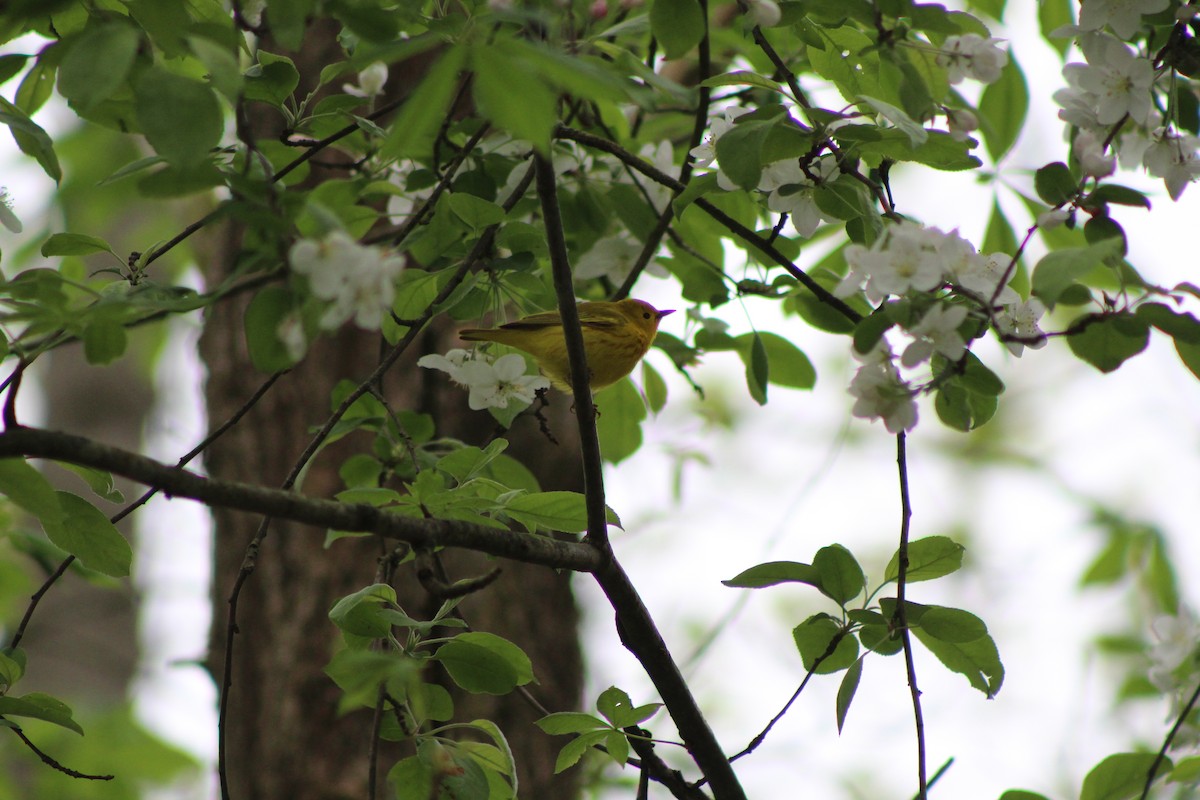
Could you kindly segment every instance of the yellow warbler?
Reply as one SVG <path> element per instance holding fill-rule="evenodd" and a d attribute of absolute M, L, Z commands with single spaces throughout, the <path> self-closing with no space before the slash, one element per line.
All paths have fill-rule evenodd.
<path fill-rule="evenodd" d="M 630 373 L 648 350 L 656 335 L 660 320 L 674 310 L 659 311 L 644 301 L 627 299 L 617 302 L 583 302 L 578 305 L 591 389 L 598 391 L 616 382 Z M 570 370 L 561 317 L 557 310 L 535 314 L 493 329 L 467 329 L 460 331 L 460 338 L 470 341 L 493 341 L 519 349 L 532 355 L 547 378 L 560 389 L 570 391 Z"/>

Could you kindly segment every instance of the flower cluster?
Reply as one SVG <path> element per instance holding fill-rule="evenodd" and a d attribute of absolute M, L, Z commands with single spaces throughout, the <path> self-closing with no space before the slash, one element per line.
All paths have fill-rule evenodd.
<path fill-rule="evenodd" d="M 527 405 L 533 402 L 536 391 L 549 388 L 550 382 L 543 376 L 526 374 L 526 361 L 520 354 L 510 353 L 492 361 L 487 356 L 462 349 L 453 349 L 444 354 L 428 354 L 418 360 L 418 366 L 446 372 L 453 382 L 469 390 L 468 404 L 473 411 L 491 407 L 504 409 L 512 399 Z"/>
<path fill-rule="evenodd" d="M 378 330 L 395 297 L 395 282 L 404 265 L 403 258 L 388 250 L 360 244 L 344 231 L 335 230 L 320 240 L 301 239 L 291 247 L 289 261 L 294 272 L 306 276 L 313 296 L 330 304 L 320 318 L 318 325 L 325 330 L 334 330 L 352 317 L 358 327 L 368 330 Z"/>
<path fill-rule="evenodd" d="M 1161 12 L 1169 6 L 1168 0 L 1088 0 L 1081 5 L 1079 26 L 1065 28 L 1062 32 L 1075 35 L 1085 61 L 1067 63 L 1062 70 L 1068 86 L 1053 95 L 1060 108 L 1059 117 L 1075 130 L 1074 149 L 1086 176 L 1101 178 L 1111 174 L 1115 166 L 1113 155 L 1104 151 L 1115 128 L 1120 130 L 1117 151 L 1123 166 L 1144 169 L 1152 176 L 1163 179 L 1169 195 L 1177 201 L 1188 184 L 1200 177 L 1200 138 L 1177 131 L 1171 122 L 1166 124 L 1158 108 L 1171 106 L 1169 97 L 1157 108 L 1154 94 L 1159 83 L 1153 55 L 1133 49 L 1123 40 L 1135 37 L 1145 15 Z"/>
<path fill-rule="evenodd" d="M 1002 254 L 982 255 L 955 231 L 948 233 L 908 221 L 890 226 L 871 247 L 851 243 L 844 252 L 850 271 L 834 292 L 843 298 L 861 290 L 876 305 L 893 296 L 922 297 L 920 317 L 900 326 L 908 341 L 897 362 L 889 343 L 882 339 L 869 354 L 854 353 L 863 362 L 851 383 L 850 392 L 856 399 L 852 414 L 862 418 L 881 419 L 892 433 L 912 429 L 917 419 L 915 399 L 919 389 L 901 373 L 900 367 L 911 370 L 930 360 L 935 353 L 953 362 L 964 355 L 967 343 L 962 332 L 972 306 L 984 311 L 1014 355 L 1020 356 L 1025 346 L 1039 348 L 1046 342 L 1037 322 L 1046 309 L 1035 298 L 1024 302 L 1010 286 L 1009 257 Z M 970 303 L 951 302 L 947 296 L 925 301 L 945 286 L 955 295 L 964 296 Z"/>
<path fill-rule="evenodd" d="M 1151 663 L 1149 677 L 1151 683 L 1171 699 L 1169 719 L 1177 719 L 1183 711 L 1188 697 L 1200 679 L 1200 623 L 1187 607 L 1180 609 L 1177 615 L 1159 617 L 1151 625 L 1151 631 L 1155 639 L 1149 654 Z M 1200 745 L 1200 731 L 1194 712 L 1180 727 L 1173 742 L 1175 749 Z"/>

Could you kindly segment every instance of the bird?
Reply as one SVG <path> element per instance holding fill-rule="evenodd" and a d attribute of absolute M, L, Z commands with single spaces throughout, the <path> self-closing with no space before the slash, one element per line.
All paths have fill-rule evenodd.
<path fill-rule="evenodd" d="M 606 388 L 630 374 L 654 341 L 661 320 L 675 310 L 659 310 L 643 300 L 627 299 L 619 301 L 599 301 L 578 303 L 578 310 L 589 372 L 589 385 L 593 392 Z M 459 337 L 467 341 L 490 341 L 513 347 L 532 355 L 543 373 L 555 387 L 570 392 L 570 368 L 560 312 L 556 310 L 533 314 L 495 328 L 476 328 L 460 330 Z"/>

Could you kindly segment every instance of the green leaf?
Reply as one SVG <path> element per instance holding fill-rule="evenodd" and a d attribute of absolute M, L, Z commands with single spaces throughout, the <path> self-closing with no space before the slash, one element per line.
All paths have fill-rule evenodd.
<path fill-rule="evenodd" d="M 665 407 L 668 396 L 667 384 L 658 371 L 647 361 L 643 361 L 641 366 L 642 376 L 642 390 L 651 413 L 657 414 Z"/>
<path fill-rule="evenodd" d="M 604 729 L 585 733 L 572 740 L 562 748 L 556 760 L 555 773 L 559 773 L 575 765 L 588 752 L 594 747 L 604 744 L 610 729 Z"/>
<path fill-rule="evenodd" d="M 754 190 L 760 182 L 763 169 L 763 147 L 775 124 L 773 120 L 750 119 L 736 123 L 720 137 L 716 141 L 716 155 L 722 172 L 739 187 L 749 190 Z"/>
<path fill-rule="evenodd" d="M 672 204 L 673 211 L 676 217 L 680 217 L 690 204 L 707 193 L 719 190 L 717 172 L 712 172 L 692 177 L 683 191 L 673 199 Z"/>
<path fill-rule="evenodd" d="M 731 579 L 722 581 L 724 585 L 734 588 L 762 588 L 782 583 L 797 582 L 820 588 L 821 575 L 813 565 L 798 562 L 784 561 L 776 561 L 760 564 L 745 570 Z"/>
<path fill-rule="evenodd" d="M 843 605 L 861 593 L 865 584 L 865 577 L 859 564 L 849 550 L 841 545 L 835 544 L 820 548 L 814 557 L 813 566 L 820 577 L 820 590 L 832 599 Z"/>
<path fill-rule="evenodd" d="M 1151 209 L 1151 202 L 1145 194 L 1138 190 L 1121 185 L 1109 183 L 1103 183 L 1089 194 L 1080 205 L 1084 207 L 1101 207 L 1107 204 L 1113 204 Z"/>
<path fill-rule="evenodd" d="M 1074 4 L 1072 0 L 1042 0 L 1038 5 L 1038 21 L 1042 39 L 1058 51 L 1060 57 L 1065 56 L 1072 43 L 1071 37 L 1052 37 L 1052 33 L 1060 28 L 1073 23 L 1072 7 Z"/>
<path fill-rule="evenodd" d="M 639 449 L 643 440 L 641 426 L 646 417 L 645 404 L 632 381 L 626 378 L 595 394 L 596 407 L 600 412 L 597 421 L 597 431 L 603 459 L 609 463 L 616 464 L 632 455 Z"/>
<path fill-rule="evenodd" d="M 119 259 L 121 258 L 109 244 L 101 238 L 83 234 L 59 233 L 49 237 L 40 250 L 41 254 L 45 257 L 88 255 L 97 252 L 106 252 L 110 253 Z"/>
<path fill-rule="evenodd" d="M 1081 331 L 1068 337 L 1068 344 L 1075 355 L 1105 373 L 1113 372 L 1125 361 L 1143 351 L 1149 343 L 1149 327 L 1145 321 L 1129 313 L 1117 313 L 1096 318 Z"/>
<path fill-rule="evenodd" d="M 831 183 L 827 182 L 816 187 L 812 195 L 819 209 L 829 216 L 839 220 L 851 220 L 871 213 L 870 202 L 864 188 L 857 181 L 842 179 Z"/>
<path fill-rule="evenodd" d="M 1178 355 L 1182 363 L 1200 380 L 1200 344 L 1192 344 L 1176 339 L 1175 346 Z"/>
<path fill-rule="evenodd" d="M 909 542 L 908 550 L 908 568 L 906 572 L 906 581 L 912 583 L 936 579 L 952 573 L 961 568 L 965 547 L 945 536 L 931 536 Z M 899 550 L 891 559 L 885 571 L 885 581 L 896 581 L 899 576 Z"/>
<path fill-rule="evenodd" d="M 863 668 L 864 657 L 860 657 L 848 669 L 839 686 L 836 702 L 836 717 L 838 732 L 842 732 L 848 711 L 860 682 Z"/>
<path fill-rule="evenodd" d="M 858 641 L 852 636 L 846 635 L 841 626 L 826 615 L 820 614 L 813 616 L 793 629 L 793 638 L 801 657 L 806 670 L 820 674 L 828 674 L 845 669 L 855 663 L 858 657 Z M 831 653 L 830 648 L 836 637 L 838 641 Z"/>
<path fill-rule="evenodd" d="M 246 100 L 263 102 L 278 108 L 283 108 L 299 85 L 300 75 L 292 60 L 286 57 L 263 50 L 258 50 L 258 62 L 246 72 L 244 78 L 244 95 Z"/>
<path fill-rule="evenodd" d="M 1062 162 L 1052 162 L 1038 169 L 1035 174 L 1035 189 L 1039 197 L 1050 206 L 1058 206 L 1071 200 L 1079 191 L 1078 181 L 1072 176 L 1067 165 Z"/>
<path fill-rule="evenodd" d="M 472 84 L 473 97 L 483 115 L 498 127 L 530 142 L 542 153 L 549 154 L 551 131 L 557 123 L 557 95 L 547 84 L 545 76 L 509 51 L 504 40 L 479 45 L 471 49 L 471 67 L 474 77 Z"/>
<path fill-rule="evenodd" d="M 455 192 L 449 194 L 446 199 L 451 210 L 464 222 L 476 231 L 504 221 L 505 213 L 499 205 L 467 193 Z"/>
<path fill-rule="evenodd" d="M 701 82 L 700 86 L 715 87 L 731 85 L 750 86 L 782 94 L 786 94 L 779 83 L 755 72 L 743 70 L 737 70 L 709 78 Z"/>
<path fill-rule="evenodd" d="M 1136 316 L 1169 335 L 1177 341 L 1183 341 L 1190 344 L 1200 344 L 1200 320 L 1190 313 L 1179 313 L 1162 303 L 1146 303 L 1138 306 L 1136 310 Z"/>
<path fill-rule="evenodd" d="M 309 17 L 316 5 L 317 0 L 267 0 L 267 16 L 270 21 L 271 33 L 285 47 L 293 51 L 301 49 L 305 32 L 309 27 Z"/>
<path fill-rule="evenodd" d="M 57 159 L 52 140 L 45 130 L 35 123 L 26 112 L 0 96 L 0 122 L 10 127 L 13 138 L 22 152 L 34 158 L 42 168 L 45 173 L 57 183 L 62 179 L 61 167 Z"/>
<path fill-rule="evenodd" d="M 1029 103 L 1029 95 L 1026 80 L 1017 62 L 1010 54 L 1008 62 L 1001 72 L 1000 78 L 985 87 L 979 102 L 980 126 L 986 148 L 993 162 L 999 162 L 1011 149 L 1024 125 Z"/>
<path fill-rule="evenodd" d="M 519 495 L 509 500 L 504 509 L 506 514 L 524 526 L 532 533 L 540 529 L 570 533 L 580 533 L 587 530 L 586 499 L 582 493 L 568 491 L 553 491 Z"/>
<path fill-rule="evenodd" d="M 22 660 L 15 658 L 4 652 L 0 652 L 0 695 L 7 694 L 10 687 L 17 683 L 24 674 L 25 666 Z M 8 652 L 17 652 L 7 648 Z"/>
<path fill-rule="evenodd" d="M 394 589 L 386 584 L 373 584 L 340 599 L 329 612 L 329 618 L 341 630 L 359 636 L 370 638 L 384 638 L 391 632 L 392 621 L 381 612 L 391 608 L 396 604 L 397 598 Z"/>
<path fill-rule="evenodd" d="M 1124 800 L 1140 796 L 1144 789 L 1149 771 L 1156 759 L 1156 755 L 1152 753 L 1119 753 L 1107 757 L 1091 770 L 1084 779 L 1080 794 L 1080 800 Z M 1159 777 L 1168 772 L 1173 767 L 1170 758 L 1164 758 L 1159 765 Z"/>
<path fill-rule="evenodd" d="M 435 133 L 444 121 L 446 112 L 453 97 L 458 80 L 458 74 L 464 63 L 466 51 L 460 47 L 451 47 L 444 51 L 397 115 L 380 147 L 380 156 L 385 159 L 408 158 L 419 158 L 431 154 Z"/>
<path fill-rule="evenodd" d="M 74 555 L 88 568 L 112 577 L 128 577 L 132 561 L 132 550 L 127 541 L 104 514 L 83 498 L 69 492 L 59 491 L 55 493 L 62 511 L 62 519 L 60 524 L 43 525 L 48 538 L 59 548 Z"/>
<path fill-rule="evenodd" d="M 1110 239 L 1083 247 L 1070 247 L 1053 251 L 1044 256 L 1035 267 L 1032 279 L 1032 292 L 1048 306 L 1053 306 L 1068 288 L 1098 265 L 1118 255 L 1120 251 L 1120 241 Z"/>
<path fill-rule="evenodd" d="M 763 393 L 765 398 L 765 384 L 768 380 L 771 384 L 798 389 L 810 389 L 815 386 L 816 378 L 815 369 L 806 355 L 789 340 L 776 334 L 767 332 L 754 332 L 736 337 L 739 354 L 747 368 L 749 381 L 749 371 L 757 357 L 754 352 L 760 347 L 769 369 L 765 366 L 760 374 L 763 379 Z"/>
<path fill-rule="evenodd" d="M 296 312 L 296 300 L 292 290 L 282 286 L 268 286 L 259 290 L 247 307 L 244 319 L 245 336 L 251 363 L 259 370 L 270 373 L 291 368 L 296 362 L 279 336 L 280 326 L 288 317 Z"/>
<path fill-rule="evenodd" d="M 919 626 L 929 635 L 942 641 L 961 644 L 975 641 L 988 634 L 986 624 L 977 616 L 964 610 L 940 606 L 927 606 L 920 616 Z"/>
<path fill-rule="evenodd" d="M 12 503 L 39 519 L 44 527 L 61 525 L 63 510 L 55 491 L 46 478 L 23 459 L 17 458 L 0 459 L 0 493 L 7 497 Z"/>
<path fill-rule="evenodd" d="M 744 362 L 746 381 L 751 397 L 760 405 L 765 405 L 767 401 L 767 385 L 769 373 L 769 366 L 766 351 L 759 333 L 751 333 L 751 345 L 748 353 L 739 348 L 739 354 Z"/>
<path fill-rule="evenodd" d="M 915 147 L 925 143 L 929 137 L 929 131 L 915 121 L 903 110 L 891 104 L 867 95 L 860 95 L 860 99 L 881 115 L 907 136 L 911 145 Z"/>
<path fill-rule="evenodd" d="M 538 720 L 534 723 L 544 732 L 551 735 L 578 734 L 597 729 L 609 727 L 607 722 L 593 715 L 580 712 L 554 712 Z"/>
<path fill-rule="evenodd" d="M 665 57 L 669 60 L 681 58 L 700 42 L 705 34 L 706 24 L 700 4 L 695 0 L 654 0 L 649 13 L 651 29 L 656 39 L 663 48 Z"/>
<path fill-rule="evenodd" d="M 453 641 L 472 645 L 487 650 L 503 660 L 511 669 L 516 678 L 517 685 L 523 685 L 535 681 L 532 664 L 528 656 L 519 646 L 500 636 L 490 633 L 473 631 L 459 634 Z"/>
<path fill-rule="evenodd" d="M 143 133 L 155 151 L 173 165 L 186 167 L 201 162 L 220 141 L 224 123 L 220 105 L 214 93 L 208 85 L 155 66 L 141 73 L 134 82 L 136 114 Z"/>
<path fill-rule="evenodd" d="M 994 697 L 1003 683 L 1004 671 L 994 641 L 987 635 L 968 643 L 955 643 L 943 641 L 916 627 L 913 632 L 920 642 L 951 671 L 964 675 L 973 687 L 986 694 L 989 698 Z"/>
<path fill-rule="evenodd" d="M 969 391 L 964 385 L 962 380 L 956 376 L 938 387 L 935 397 L 935 410 L 942 422 L 953 429 L 968 432 L 981 426 L 993 417 L 998 407 L 997 395 Z"/>
<path fill-rule="evenodd" d="M 397 761 L 389 770 L 387 774 L 388 783 L 392 786 L 395 793 L 395 800 L 427 800 L 434 791 L 433 770 L 422 761 L 420 757 L 414 755 Z"/>
<path fill-rule="evenodd" d="M 465 634 L 441 645 L 432 657 L 444 666 L 453 681 L 464 690 L 478 694 L 501 695 L 506 694 L 525 682 L 521 680 L 516 667 L 503 655 L 484 645 L 468 641 L 460 641 Z"/>
<path fill-rule="evenodd" d="M 111 97 L 126 80 L 136 57 L 141 38 L 137 29 L 123 21 L 120 16 L 107 21 L 90 25 L 76 38 L 72 40 L 58 70 L 58 87 L 60 92 L 80 114 L 85 116 L 95 106 Z"/>
<path fill-rule="evenodd" d="M 124 354 L 127 344 L 125 325 L 111 318 L 99 317 L 86 324 L 81 335 L 86 360 L 89 364 L 100 365 L 111 363 Z"/>
<path fill-rule="evenodd" d="M 455 478 L 460 484 L 468 481 L 475 477 L 483 471 L 491 461 L 501 454 L 508 446 L 507 440 L 501 439 L 495 439 L 484 449 L 472 446 L 464 446 L 457 449 L 438 460 L 436 467 Z"/>
<path fill-rule="evenodd" d="M 999 800 L 1049 800 L 1051 799 L 1042 794 L 1024 790 L 1007 790 L 1000 796 Z"/>
<path fill-rule="evenodd" d="M 0 715 L 18 717 L 25 717 L 43 720 L 83 735 L 84 731 L 80 725 L 74 721 L 70 707 L 56 698 L 42 693 L 30 693 L 20 697 L 0 696 Z"/>

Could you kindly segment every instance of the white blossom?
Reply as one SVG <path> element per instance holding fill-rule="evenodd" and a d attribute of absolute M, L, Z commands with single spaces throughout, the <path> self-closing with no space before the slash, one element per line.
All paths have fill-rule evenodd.
<path fill-rule="evenodd" d="M 936 229 L 928 229 L 916 223 L 902 222 L 888 228 L 869 249 L 857 244 L 848 245 L 844 254 L 852 271 L 835 290 L 835 294 L 842 296 L 852 293 L 865 281 L 867 297 L 876 303 L 889 295 L 902 295 L 909 291 L 922 292 L 932 291 L 942 283 L 945 270 L 945 260 L 939 250 L 944 234 Z"/>
<path fill-rule="evenodd" d="M 1084 0 L 1079 11 L 1079 27 L 1085 30 L 1100 30 L 1107 24 L 1120 37 L 1127 40 L 1133 37 L 1140 25 L 1142 16 L 1166 10 L 1170 0 Z"/>
<path fill-rule="evenodd" d="M 782 14 L 780 7 L 774 0 L 748 0 L 747 4 L 748 10 L 747 15 L 752 25 L 762 27 L 773 27 L 780 22 Z"/>
<path fill-rule="evenodd" d="M 299 362 L 307 352 L 308 342 L 300 316 L 295 312 L 284 317 L 277 327 L 276 332 L 277 337 L 283 345 L 290 359 L 294 362 Z"/>
<path fill-rule="evenodd" d="M 1045 312 L 1045 307 L 1036 297 L 1026 301 L 1005 306 L 996 317 L 996 325 L 1001 335 L 1018 337 L 1023 341 L 1004 341 L 1007 347 L 1013 355 L 1020 357 L 1026 345 L 1032 349 L 1038 349 L 1046 345 L 1045 333 L 1038 327 L 1038 322 Z"/>
<path fill-rule="evenodd" d="M 1181 677 L 1190 679 L 1192 674 L 1200 670 L 1200 623 L 1189 609 L 1183 608 L 1175 615 L 1164 615 L 1151 622 L 1151 631 L 1155 639 L 1149 653 L 1151 664 L 1149 675 L 1150 680 L 1160 691 L 1173 692 L 1181 687 Z M 1189 675 L 1179 676 L 1179 670 L 1190 661 Z"/>
<path fill-rule="evenodd" d="M 381 94 L 388 78 L 388 66 L 382 62 L 374 62 L 358 74 L 358 85 L 343 84 L 343 91 L 353 96 L 367 98 L 375 97 Z"/>
<path fill-rule="evenodd" d="M 957 141 L 966 141 L 972 132 L 978 129 L 980 124 L 977 116 L 971 111 L 964 109 L 946 109 L 947 123 L 951 137 Z"/>
<path fill-rule="evenodd" d="M 23 225 L 12 209 L 13 203 L 12 197 L 9 193 L 7 187 L 0 187 L 0 223 L 8 230 L 13 233 L 21 233 L 23 229 Z"/>
<path fill-rule="evenodd" d="M 768 206 L 772 211 L 789 214 L 791 223 L 801 237 L 810 239 L 823 219 L 828 219 L 818 207 L 815 200 L 815 189 L 817 185 L 801 168 L 798 159 L 787 159 L 769 164 L 765 167 L 758 188 L 769 193 Z M 831 180 L 837 174 L 837 165 L 834 157 L 826 156 L 815 160 L 809 165 L 808 172 L 821 181 Z"/>
<path fill-rule="evenodd" d="M 996 45 L 1001 40 L 993 38 L 986 39 L 976 34 L 970 33 L 959 36 L 951 36 L 946 39 L 937 57 L 937 63 L 947 69 L 948 77 L 951 84 L 961 83 L 966 77 L 985 83 L 992 83 L 999 79 L 1001 71 L 1008 61 L 1008 54 Z"/>
<path fill-rule="evenodd" d="M 1069 63 L 1063 67 L 1063 75 L 1071 86 L 1078 87 L 1071 101 L 1094 109 L 1097 123 L 1101 126 L 1111 126 L 1128 114 L 1133 121 L 1140 125 L 1146 125 L 1151 117 L 1152 107 L 1150 90 L 1154 80 L 1154 69 L 1149 59 L 1139 56 L 1118 39 L 1106 34 L 1089 34 L 1082 37 L 1079 42 L 1088 63 Z"/>
<path fill-rule="evenodd" d="M 606 277 L 615 284 L 621 284 L 628 277 L 643 249 L 643 245 L 626 232 L 616 234 L 601 238 L 582 256 L 576 262 L 573 275 L 577 279 L 583 280 L 601 277 Z M 661 278 L 670 275 L 665 268 L 652 260 L 644 270 L 648 273 Z"/>
<path fill-rule="evenodd" d="M 895 434 L 911 430 L 917 422 L 917 410 L 914 391 L 901 377 L 892 360 L 892 353 L 885 342 L 880 342 L 869 354 L 862 355 L 855 352 L 855 357 L 864 362 L 851 381 L 848 392 L 856 398 L 851 412 L 853 416 L 869 420 L 882 419 L 888 432 Z"/>
<path fill-rule="evenodd" d="M 907 331 L 915 340 L 906 348 L 901 357 L 901 365 L 910 368 L 926 361 L 936 352 L 951 361 L 956 361 L 964 355 L 966 344 L 958 329 L 966 318 L 969 309 L 964 305 L 953 305 L 938 303 L 931 307 L 917 324 Z"/>
<path fill-rule="evenodd" d="M 527 405 L 533 401 L 537 390 L 549 388 L 550 382 L 543 376 L 527 374 L 525 359 L 519 354 L 511 353 L 501 356 L 493 361 L 480 354 L 473 355 L 464 349 L 452 349 L 444 355 L 434 354 L 425 355 L 417 362 L 420 367 L 439 370 L 447 373 L 453 382 L 469 390 L 468 405 L 473 411 L 491 407 L 504 409 L 514 399 Z"/>
<path fill-rule="evenodd" d="M 358 327 L 369 330 L 378 330 L 384 315 L 390 308 L 395 295 L 395 280 L 404 267 L 404 259 L 387 250 L 360 244 L 343 231 L 335 230 L 321 240 L 301 239 L 292 246 L 288 260 L 296 273 L 307 276 L 313 296 L 330 303 L 318 324 L 322 329 L 333 330 L 352 317 Z"/>
<path fill-rule="evenodd" d="M 733 127 L 735 119 L 745 114 L 750 113 L 753 109 L 734 106 L 724 110 L 720 116 L 711 118 L 709 122 L 709 135 L 696 147 L 688 153 L 694 158 L 696 167 L 706 167 L 712 164 L 716 159 L 716 141 L 726 132 Z"/>
<path fill-rule="evenodd" d="M 1039 214 L 1036 220 L 1038 227 L 1045 229 L 1051 229 L 1066 222 L 1070 217 L 1071 213 L 1068 209 L 1062 208 L 1057 208 L 1048 210 Z"/>
<path fill-rule="evenodd" d="M 1178 200 L 1189 183 L 1196 180 L 1200 173 L 1200 160 L 1197 156 L 1197 151 L 1200 146 L 1200 137 L 1165 132 L 1145 149 L 1142 159 L 1145 168 L 1152 176 L 1162 178 L 1172 200 Z"/>
<path fill-rule="evenodd" d="M 1078 160 L 1083 173 L 1087 176 L 1099 179 L 1112 175 L 1116 171 L 1117 161 L 1115 153 L 1107 152 L 1103 137 L 1090 130 L 1081 130 L 1074 140 L 1075 155 Z"/>

